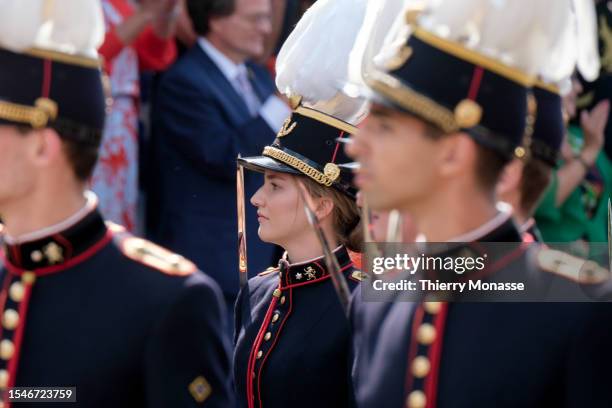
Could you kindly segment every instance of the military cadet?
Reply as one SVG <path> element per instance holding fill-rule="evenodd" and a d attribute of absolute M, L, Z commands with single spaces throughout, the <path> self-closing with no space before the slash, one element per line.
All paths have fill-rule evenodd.
<path fill-rule="evenodd" d="M 558 87 L 541 82 L 532 88 L 532 107 L 535 111 L 535 121 L 527 131 L 524 149 L 519 149 L 518 153 L 522 157 L 513 159 L 505 168 L 497 185 L 496 192 L 499 199 L 512 205 L 514 218 L 519 226 L 519 230 L 527 241 L 542 241 L 542 237 L 536 225 L 533 215 L 539 201 L 551 181 L 552 171 L 556 165 L 565 133 L 560 92 Z"/>
<path fill-rule="evenodd" d="M 0 271 L 0 371 L 1 407 L 11 407 L 9 387 L 75 387 L 76 404 L 65 402 L 56 406 L 107 407 L 228 407 L 232 402 L 229 372 L 229 340 L 224 337 L 225 312 L 217 285 L 187 260 L 126 232 L 122 227 L 104 222 L 98 210 L 96 196 L 84 190 L 97 158 L 105 112 L 105 104 L 96 49 L 104 33 L 100 4 L 94 0 L 51 2 L 27 0 L 6 4 L 0 16 L 0 175 L 0 212 L 5 223 Z M 24 407 L 40 404 L 18 403 Z"/>
<path fill-rule="evenodd" d="M 494 189 L 505 164 L 514 156 L 524 136 L 528 88 L 533 82 L 532 74 L 539 72 L 539 60 L 555 49 L 553 43 L 562 36 L 556 31 L 572 25 L 561 2 L 471 2 L 441 1 L 430 4 L 422 14 L 410 12 L 405 16 L 412 33 L 392 51 L 383 68 L 368 73 L 367 82 L 374 95 L 371 113 L 348 150 L 361 164 L 355 181 L 374 209 L 398 209 L 410 213 L 419 232 L 432 242 L 454 241 L 459 253 L 471 242 L 519 242 L 522 238 L 509 213 L 496 208 Z M 389 302 L 371 303 L 358 292 L 354 293 L 352 317 L 359 357 L 355 379 L 357 402 L 360 407 L 559 407 L 612 407 L 612 395 L 609 391 L 612 331 L 608 325 L 612 312 L 608 304 L 566 303 L 498 303 L 392 302 L 403 297 L 399 294 L 388 294 Z M 487 265 L 489 276 L 509 276 L 520 279 L 532 273 L 560 284 L 566 279 L 557 275 L 572 270 L 569 259 L 534 244 L 530 249 L 515 250 Z"/>
<path fill-rule="evenodd" d="M 354 134 L 356 128 L 347 121 L 363 104 L 354 105 L 334 88 L 334 79 L 345 76 L 349 51 L 352 47 L 351 33 L 360 23 L 359 18 L 347 17 L 349 24 L 343 26 L 347 43 L 332 47 L 325 41 L 335 41 L 335 34 L 329 32 L 340 29 L 326 23 L 331 15 L 342 15 L 339 10 L 359 10 L 352 1 L 317 2 L 304 16 L 284 45 L 277 59 L 277 86 L 288 94 L 308 95 L 297 105 L 272 144 L 264 148 L 262 156 L 243 158 L 238 161 L 246 168 L 264 173 L 265 182 L 250 200 L 257 209 L 260 239 L 279 245 L 286 251 L 276 268 L 272 268 L 251 279 L 239 294 L 235 309 L 236 317 L 234 376 L 239 401 L 243 407 L 345 407 L 354 405 L 350 376 L 352 364 L 348 320 L 336 293 L 332 273 L 325 260 L 322 245 L 304 213 L 304 199 L 309 201 L 338 264 L 340 277 L 351 292 L 361 280 L 361 274 L 354 266 L 348 251 L 360 251 L 362 242 L 359 210 L 356 203 L 351 171 L 345 166 L 349 161 L 338 138 Z M 329 103 L 317 97 L 328 91 L 334 96 Z M 314 72 L 320 69 L 328 71 L 319 75 Z M 318 41 L 320 46 L 307 49 Z"/>
<path fill-rule="evenodd" d="M 514 217 L 526 240 L 543 240 L 532 216 L 552 179 L 552 172 L 555 168 L 559 159 L 561 147 L 566 131 L 565 126 L 561 91 L 571 87 L 570 75 L 575 74 L 572 70 L 574 65 L 585 80 L 594 81 L 598 77 L 600 65 L 597 55 L 597 44 L 592 35 L 596 28 L 595 10 L 589 2 L 572 1 L 575 12 L 575 29 L 579 33 L 573 41 L 560 41 L 557 56 L 544 65 L 540 73 L 540 77 L 531 90 L 532 95 L 528 104 L 531 111 L 530 120 L 535 116 L 535 123 L 527 123 L 523 144 L 524 148 L 518 150 L 519 156 L 510 162 L 504 170 L 496 189 L 498 198 L 511 204 L 514 210 Z"/>

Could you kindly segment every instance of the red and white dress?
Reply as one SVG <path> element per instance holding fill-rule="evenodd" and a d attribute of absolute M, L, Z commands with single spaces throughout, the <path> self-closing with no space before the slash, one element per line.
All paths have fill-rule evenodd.
<path fill-rule="evenodd" d="M 105 218 L 125 226 L 129 230 L 134 230 L 136 223 L 136 217 L 138 193 L 138 108 L 140 92 L 139 85 L 139 72 L 147 70 L 163 70 L 173 62 L 176 56 L 176 49 L 173 39 L 163 39 L 158 37 L 150 27 L 145 28 L 130 45 L 123 44 L 114 29 L 135 12 L 131 2 L 127 0 L 102 0 L 106 26 L 105 40 L 99 51 L 105 62 L 105 69 L 110 78 L 111 92 L 113 102 L 106 121 L 98 162 L 92 178 L 92 188 L 99 197 L 99 208 Z"/>

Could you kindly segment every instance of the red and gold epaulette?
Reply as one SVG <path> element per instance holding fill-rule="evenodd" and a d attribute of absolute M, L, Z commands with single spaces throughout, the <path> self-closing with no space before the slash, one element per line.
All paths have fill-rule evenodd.
<path fill-rule="evenodd" d="M 116 239 L 117 244 L 122 253 L 129 258 L 140 263 L 170 275 L 181 276 L 189 275 L 197 271 L 197 267 L 190 261 L 183 257 L 147 240 L 132 235 L 121 226 L 113 223 L 107 222 L 107 226 L 113 233 Z"/>
<path fill-rule="evenodd" d="M 271 266 L 264 271 L 258 274 L 257 276 L 266 276 L 272 273 L 280 271 L 278 267 L 273 267 Z"/>
<path fill-rule="evenodd" d="M 537 255 L 537 262 L 539 267 L 544 271 L 549 272 L 575 282 L 582 284 L 598 284 L 610 279 L 610 271 L 600 266 L 596 262 L 580 258 L 558 250 L 547 248 L 542 248 Z"/>

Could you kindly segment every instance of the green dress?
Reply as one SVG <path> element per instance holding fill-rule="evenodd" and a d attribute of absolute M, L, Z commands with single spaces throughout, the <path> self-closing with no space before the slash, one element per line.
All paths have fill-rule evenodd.
<path fill-rule="evenodd" d="M 535 214 L 536 222 L 545 242 L 607 243 L 607 204 L 612 186 L 612 163 L 602 150 L 597 157 L 595 166 L 559 208 L 555 204 L 558 182 L 556 169 L 553 173 L 552 181 L 544 195 Z M 581 151 L 583 142 L 582 129 L 570 126 L 568 136 L 570 144 L 575 152 Z M 594 248 L 590 249 L 592 257 Z"/>

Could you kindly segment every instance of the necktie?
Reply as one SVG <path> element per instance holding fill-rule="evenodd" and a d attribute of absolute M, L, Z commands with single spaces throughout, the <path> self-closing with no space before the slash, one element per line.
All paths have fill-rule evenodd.
<path fill-rule="evenodd" d="M 241 95 L 246 104 L 248 109 L 251 116 L 256 116 L 257 113 L 261 105 L 261 103 L 254 90 L 248 78 L 248 74 L 247 70 L 245 66 L 241 66 L 236 77 L 236 81 Z"/>

